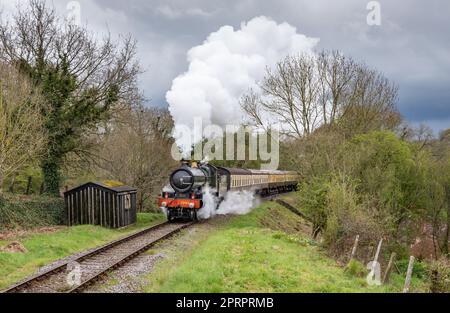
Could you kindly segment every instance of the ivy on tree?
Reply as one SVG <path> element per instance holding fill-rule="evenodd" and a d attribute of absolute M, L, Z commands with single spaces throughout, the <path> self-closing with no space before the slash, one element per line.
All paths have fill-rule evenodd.
<path fill-rule="evenodd" d="M 140 65 L 135 61 L 136 43 L 131 37 L 122 38 L 120 43 L 113 42 L 108 35 L 102 40 L 95 39 L 86 29 L 58 19 L 54 9 L 47 6 L 43 0 L 30 0 L 28 6 L 19 8 L 11 23 L 0 25 L 0 60 L 17 66 L 30 76 L 35 85 L 41 89 L 46 105 L 42 107 L 41 113 L 44 119 L 45 132 L 47 137 L 46 152 L 42 158 L 41 163 L 46 193 L 58 195 L 61 178 L 60 170 L 68 154 L 75 151 L 79 153 L 83 151 L 86 133 L 97 128 L 100 122 L 108 120 L 121 105 L 127 105 L 137 96 L 136 79 Z"/>

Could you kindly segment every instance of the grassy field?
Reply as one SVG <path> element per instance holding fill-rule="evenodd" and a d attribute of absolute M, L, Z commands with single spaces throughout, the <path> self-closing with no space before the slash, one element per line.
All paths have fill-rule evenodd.
<path fill-rule="evenodd" d="M 249 215 L 238 217 L 221 227 L 212 230 L 207 234 L 199 234 L 197 243 L 187 242 L 185 249 L 179 249 L 158 265 L 155 271 L 147 277 L 148 283 L 144 290 L 148 292 L 401 292 L 404 278 L 393 273 L 390 284 L 378 287 L 368 286 L 364 278 L 353 276 L 340 267 L 322 251 L 318 244 L 308 239 L 304 234 L 305 225 L 292 213 L 272 202 L 267 202 Z M 425 291 L 425 283 L 413 276 L 412 291 Z"/>
<path fill-rule="evenodd" d="M 67 256 L 108 242 L 118 238 L 126 234 L 159 222 L 164 221 L 164 216 L 161 214 L 143 213 L 138 215 L 138 222 L 134 225 L 123 229 L 117 230 L 108 229 L 96 226 L 88 225 L 64 228 L 52 233 L 35 234 L 19 238 L 12 238 L 7 241 L 0 241 L 0 246 L 3 246 L 13 241 L 18 241 L 24 245 L 28 252 L 24 253 L 12 253 L 0 252 L 0 290 L 27 276 L 32 274 L 40 267 L 51 262 Z"/>

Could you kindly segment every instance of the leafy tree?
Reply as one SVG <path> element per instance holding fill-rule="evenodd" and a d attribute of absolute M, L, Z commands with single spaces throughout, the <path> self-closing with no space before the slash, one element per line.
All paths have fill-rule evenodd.
<path fill-rule="evenodd" d="M 34 83 L 42 89 L 47 106 L 42 106 L 41 113 L 45 120 L 45 126 L 47 133 L 46 155 L 42 158 L 41 166 L 43 172 L 46 191 L 52 194 L 59 194 L 60 170 L 67 156 L 74 151 L 79 152 L 83 150 L 84 137 L 88 132 L 96 129 L 101 121 L 106 120 L 132 97 L 136 97 L 136 77 L 139 72 L 139 67 L 135 61 L 136 43 L 129 37 L 123 39 L 121 44 L 115 43 L 108 35 L 102 40 L 98 40 L 85 29 L 58 18 L 53 8 L 47 7 L 44 0 L 30 0 L 27 8 L 18 7 L 18 12 L 13 17 L 12 24 L 4 23 L 0 26 L 0 59 L 15 65 L 30 76 Z"/>
<path fill-rule="evenodd" d="M 418 216 L 422 213 L 423 207 L 423 174 L 418 163 L 414 158 L 413 150 L 412 146 L 396 137 L 396 135 L 390 132 L 375 132 L 368 134 L 355 136 L 344 148 L 344 158 L 343 169 L 360 182 L 358 191 L 362 193 L 373 195 L 379 203 L 378 208 L 389 210 L 386 214 L 390 214 L 394 219 L 394 227 L 397 229 L 406 218 L 410 219 Z"/>

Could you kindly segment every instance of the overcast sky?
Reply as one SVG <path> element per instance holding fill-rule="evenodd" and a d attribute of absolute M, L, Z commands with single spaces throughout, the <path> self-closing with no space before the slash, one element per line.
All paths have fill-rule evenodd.
<path fill-rule="evenodd" d="M 170 89 L 173 79 L 188 69 L 186 54 L 189 49 L 202 43 L 210 33 L 217 31 L 221 26 L 228 25 L 238 29 L 243 22 L 262 15 L 269 17 L 278 23 L 286 22 L 297 28 L 298 33 L 311 37 L 320 38 L 318 49 L 337 49 L 379 70 L 399 85 L 400 90 L 399 109 L 406 119 L 415 124 L 426 123 L 436 131 L 450 127 L 450 1 L 440 0 L 378 1 L 381 5 L 381 26 L 369 26 L 366 21 L 368 0 L 343 0 L 339 1 L 305 0 L 240 0 L 236 1 L 200 0 L 179 1 L 141 0 L 80 0 L 82 22 L 95 32 L 101 33 L 109 30 L 113 34 L 130 33 L 138 40 L 140 61 L 145 71 L 140 82 L 150 105 L 166 105 L 165 94 Z M 66 14 L 67 0 L 52 0 L 60 14 Z M 16 0 L 0 0 L 6 12 L 12 11 Z"/>

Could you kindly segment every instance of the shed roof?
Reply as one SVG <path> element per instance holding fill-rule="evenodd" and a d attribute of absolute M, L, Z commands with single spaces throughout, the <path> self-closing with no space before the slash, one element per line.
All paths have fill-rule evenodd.
<path fill-rule="evenodd" d="M 69 190 L 64 193 L 68 193 L 82 189 L 91 185 L 100 187 L 117 193 L 128 192 L 137 192 L 137 188 L 131 187 L 123 184 L 119 182 L 88 182 L 86 183 Z"/>

